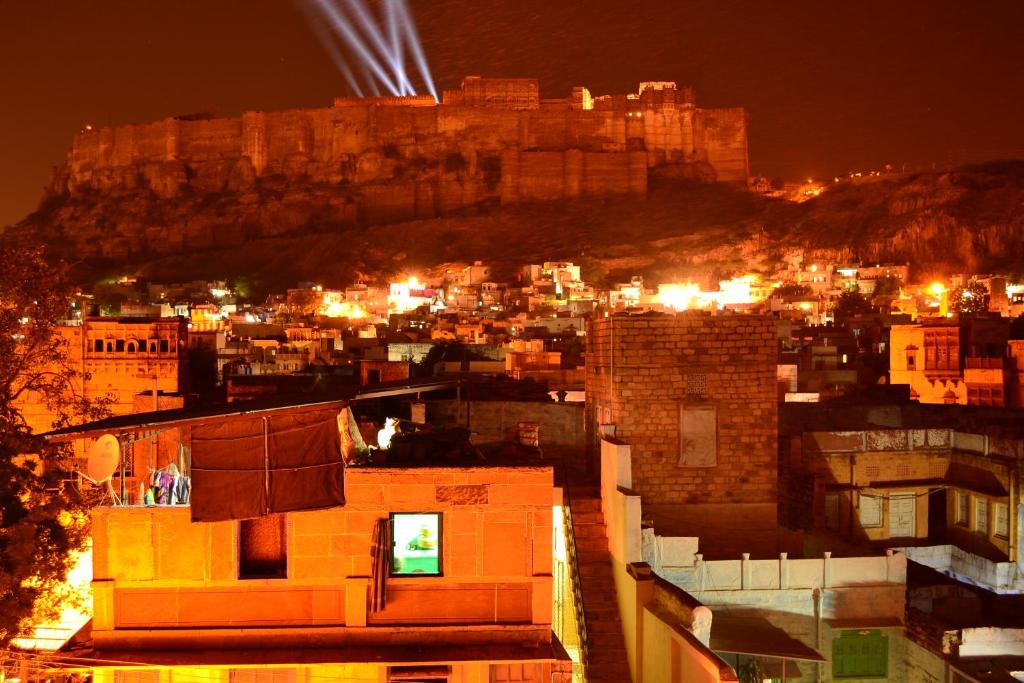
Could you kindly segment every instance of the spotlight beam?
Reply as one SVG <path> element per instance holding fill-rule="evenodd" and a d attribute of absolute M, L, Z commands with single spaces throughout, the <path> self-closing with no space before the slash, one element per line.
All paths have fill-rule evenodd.
<path fill-rule="evenodd" d="M 405 73 L 404 56 L 404 48 L 400 31 L 399 18 L 395 6 L 396 0 L 384 0 L 384 7 L 389 39 L 393 53 L 394 62 L 401 73 Z"/>
<path fill-rule="evenodd" d="M 436 102 L 438 98 L 429 67 L 422 49 L 418 33 L 408 7 L 404 0 L 395 0 L 394 6 L 398 11 L 401 22 L 405 31 L 406 37 L 421 76 L 428 90 Z"/>
<path fill-rule="evenodd" d="M 347 6 L 357 20 L 365 35 L 369 38 L 370 42 L 384 59 L 389 62 L 396 82 L 401 92 L 398 94 L 416 94 L 415 90 L 404 71 L 395 60 L 391 49 L 370 13 L 361 0 L 347 0 Z"/>
<path fill-rule="evenodd" d="M 313 0 L 327 16 L 335 29 L 339 32 L 349 46 L 354 50 L 377 79 L 389 90 L 392 95 L 400 96 L 399 89 L 380 65 L 375 56 L 363 42 L 361 38 L 350 24 L 345 16 L 340 12 L 327 0 Z"/>
<path fill-rule="evenodd" d="M 341 52 L 338 48 L 329 32 L 320 24 L 317 17 L 310 16 L 309 21 L 313 30 L 321 44 L 327 52 L 332 61 L 342 74 L 354 94 L 358 97 L 364 97 L 364 93 L 355 76 Z"/>

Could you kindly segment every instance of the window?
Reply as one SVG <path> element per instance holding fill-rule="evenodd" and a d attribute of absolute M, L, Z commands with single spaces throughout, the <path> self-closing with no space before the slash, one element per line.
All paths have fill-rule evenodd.
<path fill-rule="evenodd" d="M 987 536 L 989 528 L 988 511 L 988 503 L 987 499 L 974 497 L 974 510 L 975 514 L 974 529 L 978 534 Z"/>
<path fill-rule="evenodd" d="M 295 683 L 296 677 L 296 673 L 295 669 L 283 668 L 256 668 L 252 669 L 229 669 L 229 683 Z"/>
<path fill-rule="evenodd" d="M 124 352 L 125 348 L 125 342 L 123 339 L 115 340 L 115 351 L 120 353 Z"/>
<path fill-rule="evenodd" d="M 157 350 L 157 340 L 149 340 L 149 344 L 148 348 L 150 353 L 155 353 Z"/>
<path fill-rule="evenodd" d="M 1008 538 L 1009 534 L 1009 525 L 1008 504 L 996 503 L 994 506 L 994 535 L 1003 538 Z"/>
<path fill-rule="evenodd" d="M 838 494 L 826 494 L 825 503 L 826 529 L 833 531 L 838 531 L 839 527 L 839 498 Z"/>
<path fill-rule="evenodd" d="M 391 563 L 391 576 L 417 575 L 438 576 L 442 575 L 442 534 L 441 515 L 437 513 L 391 513 L 392 552 Z"/>
<path fill-rule="evenodd" d="M 449 683 L 451 672 L 451 667 L 446 665 L 411 665 L 409 666 L 389 666 L 387 672 L 387 683 Z"/>
<path fill-rule="evenodd" d="M 955 494 L 955 524 L 962 526 L 968 526 L 969 520 L 969 504 L 968 497 L 964 492 L 957 491 Z"/>
<path fill-rule="evenodd" d="M 281 514 L 272 514 L 263 517 L 241 520 L 239 524 L 239 579 L 278 578 L 287 578 L 287 553 L 285 516 Z"/>
<path fill-rule="evenodd" d="M 834 638 L 832 642 L 832 677 L 836 679 L 853 678 L 886 678 L 888 674 L 888 638 L 877 629 L 843 631 L 839 638 Z"/>
<path fill-rule="evenodd" d="M 686 374 L 686 395 L 691 396 L 702 397 L 707 395 L 707 377 L 705 373 Z"/>
<path fill-rule="evenodd" d="M 681 467 L 714 467 L 717 463 L 717 410 L 713 404 L 692 404 L 682 403 L 679 412 L 679 454 L 677 465 Z"/>
<path fill-rule="evenodd" d="M 167 353 L 169 350 L 169 341 L 166 339 L 159 339 L 159 349 L 161 353 Z"/>
<path fill-rule="evenodd" d="M 94 342 L 94 352 L 99 353 L 103 353 L 103 340 L 97 338 Z"/>
<path fill-rule="evenodd" d="M 135 353 L 137 349 L 137 344 L 134 340 L 127 342 L 127 352 L 130 353 Z"/>
<path fill-rule="evenodd" d="M 859 497 L 859 520 L 862 528 L 880 527 L 882 523 L 882 499 L 876 496 L 861 494 Z"/>
<path fill-rule="evenodd" d="M 114 683 L 160 683 L 160 670 L 149 670 L 131 669 L 129 670 L 114 670 Z"/>

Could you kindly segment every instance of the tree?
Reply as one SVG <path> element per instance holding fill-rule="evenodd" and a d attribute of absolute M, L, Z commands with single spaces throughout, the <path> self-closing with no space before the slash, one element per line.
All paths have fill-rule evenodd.
<path fill-rule="evenodd" d="M 987 312 L 989 308 L 990 296 L 987 288 L 981 282 L 973 282 L 964 287 L 958 287 L 950 294 L 949 305 L 951 310 L 959 315 L 968 315 Z"/>
<path fill-rule="evenodd" d="M 860 292 L 857 286 L 845 291 L 839 296 L 834 309 L 834 316 L 837 320 L 853 317 L 857 315 L 871 312 L 872 308 L 865 296 Z"/>
<path fill-rule="evenodd" d="M 84 377 L 72 366 L 65 351 L 69 343 L 55 325 L 66 316 L 73 291 L 67 280 L 65 267 L 46 263 L 41 247 L 0 243 L 0 375 L 0 651 L 36 619 L 53 617 L 59 608 L 55 598 L 60 597 L 68 571 L 74 564 L 74 551 L 82 549 L 89 539 L 88 512 L 95 495 L 69 481 L 73 466 L 71 448 L 51 444 L 34 434 L 23 413 L 26 405 L 45 407 L 58 427 L 74 420 L 94 419 L 105 414 L 106 402 L 86 400 L 79 388 Z"/>

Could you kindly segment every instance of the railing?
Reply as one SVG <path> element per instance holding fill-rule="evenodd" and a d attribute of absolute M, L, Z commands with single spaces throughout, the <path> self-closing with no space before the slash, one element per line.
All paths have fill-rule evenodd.
<path fill-rule="evenodd" d="M 567 478 L 563 483 L 563 511 L 564 531 L 566 539 L 566 547 L 572 587 L 574 609 L 580 645 L 583 679 L 587 679 L 587 667 L 589 659 L 588 640 L 584 606 L 582 584 L 576 547 L 568 482 Z"/>

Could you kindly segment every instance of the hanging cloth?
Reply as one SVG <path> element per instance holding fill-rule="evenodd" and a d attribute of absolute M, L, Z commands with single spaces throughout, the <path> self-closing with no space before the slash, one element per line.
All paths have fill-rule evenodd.
<path fill-rule="evenodd" d="M 307 411 L 218 421 L 192 428 L 192 475 L 190 497 L 192 521 L 218 521 L 258 517 L 277 512 L 320 509 L 344 505 L 343 470 L 336 410 L 311 410 Z"/>
<path fill-rule="evenodd" d="M 374 613 L 383 610 L 386 604 L 386 579 L 390 569 L 389 565 L 391 545 L 389 519 L 383 518 L 376 521 L 371 549 L 371 583 L 369 597 L 369 612 Z"/>

